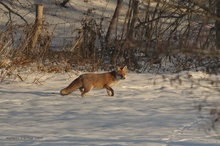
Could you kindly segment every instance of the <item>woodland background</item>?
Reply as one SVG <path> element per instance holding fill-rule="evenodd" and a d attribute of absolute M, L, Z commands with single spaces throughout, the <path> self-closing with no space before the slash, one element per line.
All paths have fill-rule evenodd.
<path fill-rule="evenodd" d="M 106 70 L 111 69 L 116 65 L 127 65 L 129 70 L 137 72 L 150 72 L 154 73 L 169 72 L 179 72 L 185 70 L 201 70 L 210 73 L 218 73 L 220 66 L 219 58 L 220 38 L 220 2 L 216 0 L 131 0 L 104 1 L 107 7 L 92 7 L 83 12 L 80 22 L 75 26 L 76 20 L 73 18 L 64 19 L 66 11 L 70 11 L 74 17 L 78 13 L 75 7 L 76 1 L 68 1 L 64 4 L 62 1 L 52 0 L 39 2 L 42 3 L 50 3 L 51 8 L 44 8 L 42 19 L 40 24 L 35 20 L 30 20 L 29 15 L 35 15 L 36 11 L 36 5 L 39 1 L 23 0 L 4 0 L 0 2 L 0 12 L 2 21 L 0 25 L 0 68 L 5 68 L 9 74 L 16 68 L 21 68 L 31 67 L 37 70 L 48 72 L 53 72 L 68 71 L 73 69 L 78 70 L 96 71 L 100 69 Z M 61 23 L 52 23 L 48 16 L 60 17 L 64 21 Z M 116 9 L 111 14 L 108 10 L 108 5 L 113 3 Z M 83 1 L 88 4 L 91 3 L 95 4 L 97 0 Z M 56 33 L 60 26 L 63 29 Z M 21 10 L 29 11 L 24 14 Z M 101 9 L 101 13 L 96 12 Z"/>

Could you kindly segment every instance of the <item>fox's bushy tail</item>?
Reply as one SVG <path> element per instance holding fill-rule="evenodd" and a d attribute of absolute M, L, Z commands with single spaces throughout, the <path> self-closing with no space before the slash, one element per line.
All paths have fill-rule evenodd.
<path fill-rule="evenodd" d="M 60 91 L 60 94 L 64 96 L 64 95 L 68 95 L 69 94 L 75 90 L 80 89 L 78 88 L 82 87 L 82 78 L 80 77 L 76 79 L 70 84 L 70 85 Z"/>

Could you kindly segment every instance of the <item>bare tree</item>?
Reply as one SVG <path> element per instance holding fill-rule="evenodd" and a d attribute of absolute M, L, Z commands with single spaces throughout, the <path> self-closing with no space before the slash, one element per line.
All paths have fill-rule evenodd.
<path fill-rule="evenodd" d="M 4 6 L 9 12 L 9 15 L 12 13 L 16 15 L 22 19 L 27 25 L 29 23 L 25 20 L 27 19 L 23 19 L 25 18 L 21 16 L 21 15 L 14 11 L 7 5 L 1 1 L 0 0 L 0 4 Z"/>

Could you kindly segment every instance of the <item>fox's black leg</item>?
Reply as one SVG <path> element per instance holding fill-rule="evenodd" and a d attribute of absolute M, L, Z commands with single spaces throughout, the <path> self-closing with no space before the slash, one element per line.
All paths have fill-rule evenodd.
<path fill-rule="evenodd" d="M 81 93 L 83 92 L 84 88 L 82 87 L 79 88 L 79 89 Z"/>
<path fill-rule="evenodd" d="M 107 91 L 107 92 L 109 96 L 114 96 L 114 91 L 111 87 L 106 84 L 104 86 L 105 89 L 106 87 Z M 108 92 L 109 91 L 111 91 L 111 94 Z"/>

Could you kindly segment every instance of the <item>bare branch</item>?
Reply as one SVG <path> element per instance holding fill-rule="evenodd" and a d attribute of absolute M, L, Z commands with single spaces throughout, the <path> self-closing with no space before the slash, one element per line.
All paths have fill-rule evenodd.
<path fill-rule="evenodd" d="M 1 4 L 10 12 L 16 15 L 22 19 L 27 25 L 29 23 L 23 18 L 25 17 L 23 17 L 19 14 L 15 12 L 9 7 L 7 5 L 0 1 L 0 5 Z"/>

